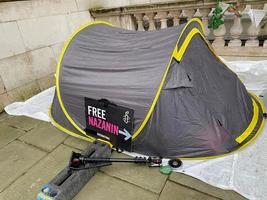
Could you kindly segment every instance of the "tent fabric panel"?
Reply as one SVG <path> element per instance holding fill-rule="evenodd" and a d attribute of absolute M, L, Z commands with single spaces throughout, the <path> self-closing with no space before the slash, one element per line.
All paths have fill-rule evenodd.
<path fill-rule="evenodd" d="M 179 63 L 173 60 L 165 85 L 150 121 L 140 136 L 137 137 L 134 146 L 134 151 L 141 152 L 151 155 L 155 153 L 164 156 L 197 157 L 209 156 L 227 153 L 241 146 L 234 139 L 245 130 L 250 123 L 253 115 L 251 96 L 247 92 L 244 86 L 235 74 L 214 57 L 207 45 L 203 41 L 200 35 L 195 35 L 187 48 L 183 60 Z M 167 148 L 164 144 L 169 144 Z"/>
<path fill-rule="evenodd" d="M 59 79 L 59 84 L 61 92 L 61 97 L 66 109 L 77 124 L 82 130 L 85 126 L 85 122 L 84 115 L 80 115 L 84 112 L 84 96 L 97 99 L 105 98 L 119 105 L 129 107 L 135 109 L 135 127 L 138 128 L 143 119 L 146 115 L 153 100 L 167 63 L 170 58 L 178 36 L 180 31 L 183 27 L 176 27 L 147 34 L 125 30 L 103 25 L 94 25 L 91 27 L 86 28 L 79 32 L 70 44 L 63 58 Z M 142 43 L 138 46 L 132 47 L 141 39 Z M 109 38 L 103 41 L 103 38 Z M 101 73 L 100 77 L 97 75 Z"/>

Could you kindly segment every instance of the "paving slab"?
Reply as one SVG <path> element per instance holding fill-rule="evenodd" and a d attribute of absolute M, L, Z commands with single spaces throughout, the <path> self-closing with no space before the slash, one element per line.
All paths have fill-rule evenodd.
<path fill-rule="evenodd" d="M 0 122 L 8 118 L 8 117 L 12 117 L 5 112 L 1 112 L 3 113 L 0 113 Z"/>
<path fill-rule="evenodd" d="M 0 126 L 0 148 L 15 140 L 15 139 L 19 137 L 26 132 L 22 131 L 21 131 L 17 129 L 4 124 L 0 122 L 1 123 Z"/>
<path fill-rule="evenodd" d="M 60 171 L 67 165 L 71 152 L 73 149 L 64 145 L 61 145 L 52 152 L 46 156 L 22 176 L 18 179 L 5 190 L 0 194 L 0 200 L 8 200 L 12 199 L 21 200 L 35 199 L 39 190 L 42 186 L 50 181 Z"/>
<path fill-rule="evenodd" d="M 210 195 L 215 196 L 221 199 L 230 200 L 244 200 L 245 198 L 239 194 L 234 191 L 230 190 L 225 190 L 215 187 L 204 182 L 193 177 L 180 173 L 172 173 L 169 179 L 177 183 L 185 186 L 202 192 Z"/>
<path fill-rule="evenodd" d="M 42 149 L 46 151 L 50 152 L 65 140 L 68 136 L 68 135 L 60 131 L 54 127 L 53 128 L 52 124 L 46 122 L 42 122 L 42 123 L 18 139 L 29 144 L 33 145 Z"/>
<path fill-rule="evenodd" d="M 65 144 L 69 146 L 73 147 L 77 149 L 82 150 L 86 149 L 89 145 L 92 145 L 92 143 L 78 138 L 71 136 L 70 136 L 64 141 L 64 145 Z"/>
<path fill-rule="evenodd" d="M 10 99 L 7 92 L 5 90 L 4 93 L 1 93 L 1 76 L 0 78 L 0 113 L 4 111 L 5 106 L 9 104 L 10 103 Z"/>
<path fill-rule="evenodd" d="M 159 197 L 156 194 L 126 182 L 113 177 L 111 177 L 102 173 L 97 173 L 85 186 L 76 196 L 73 200 L 105 200 L 109 199 L 116 200 L 155 200 Z"/>
<path fill-rule="evenodd" d="M 14 117 L 10 117 L 5 120 L 4 119 L 4 124 L 5 123 L 11 126 L 19 129 L 24 131 L 28 131 L 39 125 L 42 121 L 31 118 L 24 116 L 18 116 Z"/>
<path fill-rule="evenodd" d="M 135 164 L 129 164 L 125 163 L 119 164 L 120 163 L 116 163 L 111 166 L 102 168 L 101 170 L 105 173 L 112 176 L 117 177 L 121 179 L 151 191 L 159 194 L 164 186 L 165 183 L 168 177 L 168 176 L 164 175 L 159 172 L 159 168 L 152 168 L 147 166 Z M 130 157 L 126 155 L 121 153 L 117 153 L 113 152 L 112 157 Z"/>
<path fill-rule="evenodd" d="M 203 193 L 191 189 L 175 183 L 168 180 L 160 196 L 159 200 L 180 200 L 215 200 L 220 198 L 213 197 Z"/>
<path fill-rule="evenodd" d="M 43 157 L 47 154 L 46 153 L 38 149 L 22 143 L 22 142 L 17 141 L 13 141 L 13 142 L 0 149 L 0 164 L 1 162 L 0 169 L 0 192 L 4 189 L 24 173 L 32 166 Z"/>

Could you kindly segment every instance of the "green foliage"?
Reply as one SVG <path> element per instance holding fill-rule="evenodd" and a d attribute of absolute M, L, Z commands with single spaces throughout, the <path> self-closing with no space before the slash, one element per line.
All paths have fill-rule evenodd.
<path fill-rule="evenodd" d="M 215 29 L 219 28 L 220 25 L 224 24 L 224 21 L 222 20 L 223 10 L 220 5 L 218 0 L 217 3 L 217 4 L 213 12 L 213 15 L 209 17 L 208 26 L 209 29 L 214 29 L 215 31 Z"/>

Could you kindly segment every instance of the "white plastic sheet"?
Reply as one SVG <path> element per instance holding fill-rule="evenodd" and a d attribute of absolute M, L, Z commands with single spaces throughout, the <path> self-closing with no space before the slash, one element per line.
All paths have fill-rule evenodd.
<path fill-rule="evenodd" d="M 210 184 L 221 188 L 234 190 L 249 199 L 262 200 L 267 199 L 267 128 L 265 127 L 263 131 L 253 143 L 243 150 L 224 157 L 208 160 L 187 160 L 183 161 L 183 166 L 176 171 L 190 175 Z M 240 61 L 226 62 L 229 67 L 235 72 L 236 72 L 247 88 L 258 95 L 262 95 L 264 104 L 267 105 L 267 60 L 262 61 Z M 24 115 L 49 122 L 48 110 L 53 98 L 54 92 L 54 87 L 53 87 L 33 97 L 25 102 L 16 102 L 6 107 L 5 110 L 8 114 L 17 115 Z M 127 153 L 133 156 L 137 154 L 131 153 Z M 168 162 L 164 159 L 164 163 Z"/>
<path fill-rule="evenodd" d="M 48 111 L 53 99 L 54 94 L 55 90 L 55 86 L 50 88 L 36 95 L 24 102 L 16 102 L 9 105 L 5 107 L 5 111 L 10 115 L 13 115 L 18 116 L 22 115 L 26 116 L 45 121 L 49 122 L 50 120 Z"/>

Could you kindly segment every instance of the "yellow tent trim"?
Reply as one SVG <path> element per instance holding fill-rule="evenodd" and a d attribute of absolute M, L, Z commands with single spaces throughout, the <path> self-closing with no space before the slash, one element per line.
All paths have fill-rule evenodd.
<path fill-rule="evenodd" d="M 173 57 L 179 62 L 180 62 L 187 48 L 187 47 L 191 41 L 191 40 L 196 34 L 200 34 L 203 37 L 202 33 L 197 28 L 193 28 L 189 33 L 184 42 L 179 49 L 179 51 L 177 46 L 176 49 L 173 54 Z"/>
<path fill-rule="evenodd" d="M 241 143 L 249 136 L 255 127 L 258 121 L 259 109 L 254 99 L 252 99 L 253 103 L 253 116 L 251 121 L 249 125 L 245 131 L 238 137 L 236 138 L 236 142 Z"/>

